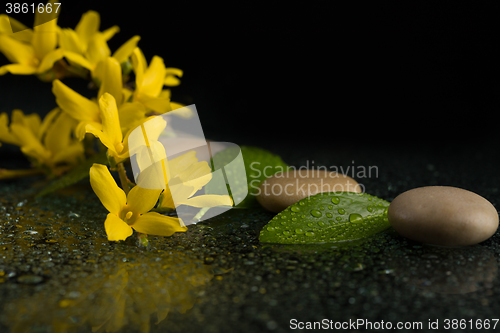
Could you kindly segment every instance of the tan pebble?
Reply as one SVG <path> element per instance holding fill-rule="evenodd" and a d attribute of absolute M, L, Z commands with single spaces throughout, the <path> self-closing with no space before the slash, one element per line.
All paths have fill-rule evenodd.
<path fill-rule="evenodd" d="M 346 191 L 359 193 L 362 192 L 361 186 L 353 179 L 345 175 L 335 172 L 314 169 L 312 170 L 293 170 L 280 172 L 268 178 L 262 182 L 257 193 L 257 201 L 266 209 L 273 212 L 280 212 L 291 205 L 306 197 L 322 192 Z"/>
<path fill-rule="evenodd" d="M 393 200 L 388 209 L 388 219 L 393 228 L 402 236 L 425 243 L 449 246 L 462 246 L 476 244 L 485 240 L 492 236 L 498 228 L 499 218 L 497 211 L 489 201 L 477 194 L 460 188 L 445 186 L 430 186 L 412 189 L 399 195 Z"/>

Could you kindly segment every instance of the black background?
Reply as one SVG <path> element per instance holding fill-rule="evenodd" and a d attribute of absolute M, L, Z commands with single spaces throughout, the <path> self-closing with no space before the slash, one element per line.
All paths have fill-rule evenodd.
<path fill-rule="evenodd" d="M 388 2 L 337 4 L 326 2 L 235 2 L 231 4 L 212 2 L 152 2 L 63 1 L 58 25 L 74 28 L 85 11 L 92 9 L 101 13 L 101 31 L 116 24 L 122 30 L 109 41 L 112 52 L 133 35 L 141 35 L 140 46 L 149 62 L 153 55 L 163 56 L 166 66 L 184 69 L 182 84 L 172 90 L 173 100 L 188 104 L 196 104 L 206 137 L 210 139 L 271 147 L 298 145 L 336 147 L 342 144 L 400 146 L 407 143 L 445 145 L 451 142 L 472 143 L 479 146 L 497 140 L 497 118 L 500 108 L 500 34 L 499 5 L 468 2 Z M 49 83 L 38 82 L 35 77 L 21 77 L 8 74 L 0 78 L 2 101 L 0 111 L 10 112 L 14 108 L 20 108 L 27 113 L 36 112 L 45 113 L 56 105 Z M 87 90 L 83 83 L 73 79 L 65 82 L 82 93 L 92 97 L 96 92 Z M 15 16 L 29 26 L 32 22 L 32 16 L 24 14 Z"/>

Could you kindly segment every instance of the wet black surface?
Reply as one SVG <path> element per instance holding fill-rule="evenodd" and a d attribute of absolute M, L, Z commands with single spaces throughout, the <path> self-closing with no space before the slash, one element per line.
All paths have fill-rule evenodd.
<path fill-rule="evenodd" d="M 74 28 L 83 13 L 91 8 L 102 13 L 102 30 L 118 24 L 122 31 L 109 42 L 113 51 L 136 33 L 142 38 L 139 44 L 149 61 L 154 54 L 164 58 L 166 66 L 184 69 L 182 84 L 172 90 L 173 101 L 197 105 L 206 138 L 258 146 L 280 155 L 287 164 L 297 167 L 342 166 L 343 171 L 365 186 L 366 192 L 391 202 L 400 193 L 419 186 L 446 185 L 468 189 L 488 199 L 498 209 L 500 202 L 498 135 L 499 82 L 498 9 L 496 4 L 443 3 L 359 4 L 332 7 L 318 3 L 239 4 L 229 8 L 209 2 L 205 9 L 188 2 L 169 3 L 168 12 L 137 3 L 132 12 L 128 6 L 100 1 L 65 2 L 60 26 Z M 259 230 L 275 215 L 259 208 L 237 209 L 190 227 L 188 232 L 168 238 L 151 238 L 151 249 L 139 249 L 133 238 L 121 243 L 107 242 L 103 224 L 107 213 L 86 181 L 35 201 L 34 196 L 47 182 L 41 177 L 0 182 L 0 331 L 13 332 L 119 332 L 286 332 L 293 329 L 292 320 L 303 323 L 330 320 L 353 332 L 352 320 L 370 320 L 373 328 L 390 328 L 383 323 L 419 323 L 408 331 L 493 331 L 500 312 L 500 281 L 498 275 L 500 234 L 472 247 L 448 249 L 429 246 L 401 238 L 390 230 L 361 243 L 305 246 L 271 246 L 258 243 Z M 50 83 L 39 82 L 35 77 L 1 76 L 2 100 L 0 111 L 10 113 L 14 108 L 43 115 L 56 106 Z M 0 146 L 0 168 L 28 168 L 29 164 L 12 145 Z M 65 83 L 87 97 L 96 97 L 97 91 L 87 89 L 87 82 L 65 78 Z M 360 177 L 357 171 L 375 165 L 377 173 Z M 29 26 L 30 20 L 16 16 Z"/>
<path fill-rule="evenodd" d="M 398 322 L 422 325 L 421 331 L 427 331 L 431 322 L 438 320 L 439 331 L 461 331 L 476 331 L 489 318 L 491 331 L 498 318 L 500 285 L 498 274 L 498 257 L 500 253 L 500 239 L 498 234 L 478 245 L 464 248 L 433 247 L 404 239 L 390 229 L 364 242 L 302 246 L 264 245 L 258 242 L 259 231 L 274 215 L 259 208 L 233 210 L 190 227 L 188 231 L 169 238 L 151 237 L 151 249 L 139 249 L 132 239 L 118 243 L 107 242 L 103 225 L 106 212 L 86 182 L 37 200 L 32 196 L 43 183 L 43 177 L 28 180 L 6 181 L 1 185 L 0 290 L 3 307 L 2 325 L 14 332 L 23 332 L 26 327 L 34 332 L 73 331 L 89 332 L 90 328 L 124 332 L 148 331 L 161 332 L 289 331 L 301 322 L 319 322 L 328 327 L 363 319 L 372 323 L 372 328 L 387 328 L 390 322 L 394 330 Z M 281 155 L 291 166 L 350 166 L 359 171 L 361 167 L 376 166 L 370 178 L 353 177 L 366 186 L 366 192 L 389 201 L 405 190 L 424 185 L 445 185 L 461 187 L 482 195 L 498 208 L 499 197 L 498 155 L 493 144 L 474 145 L 464 144 L 416 145 L 380 146 L 351 144 L 333 148 L 314 146 L 292 148 L 269 144 L 263 147 Z M 360 322 L 359 330 L 371 327 Z M 350 325 L 347 330 L 354 331 L 355 326 Z"/>

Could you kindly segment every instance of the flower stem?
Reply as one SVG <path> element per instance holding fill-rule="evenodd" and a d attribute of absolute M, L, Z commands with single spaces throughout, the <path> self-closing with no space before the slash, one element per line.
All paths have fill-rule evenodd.
<path fill-rule="evenodd" d="M 149 241 L 147 237 L 147 234 L 142 233 L 138 233 L 137 236 L 137 237 L 139 244 L 145 248 L 147 248 L 149 244 Z"/>
<path fill-rule="evenodd" d="M 45 172 L 41 169 L 30 169 L 16 170 L 0 169 L 0 179 L 8 179 L 24 177 L 32 176 L 42 174 Z"/>
<path fill-rule="evenodd" d="M 119 175 L 120 181 L 125 194 L 128 194 L 130 189 L 129 185 L 129 181 L 126 175 L 126 173 L 125 168 L 123 163 L 118 163 L 116 166 L 117 171 Z"/>

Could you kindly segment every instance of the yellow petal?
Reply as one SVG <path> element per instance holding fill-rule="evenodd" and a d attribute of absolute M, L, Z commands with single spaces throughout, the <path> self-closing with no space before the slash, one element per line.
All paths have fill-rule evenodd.
<path fill-rule="evenodd" d="M 57 18 L 52 20 L 34 27 L 34 32 L 32 42 L 33 47 L 35 52 L 35 56 L 41 61 L 47 54 L 55 49 L 57 44 Z"/>
<path fill-rule="evenodd" d="M 106 92 L 112 95 L 115 99 L 117 105 L 121 105 L 123 100 L 122 89 L 123 88 L 122 73 L 120 64 L 115 58 L 109 57 L 104 60 L 103 73 L 103 78 L 98 94 L 98 99 Z"/>
<path fill-rule="evenodd" d="M 140 171 L 134 170 L 134 176 L 136 180 L 137 184 L 143 188 L 154 189 L 163 189 L 166 187 L 167 179 L 168 178 L 164 176 L 168 174 L 167 173 L 164 168 L 164 164 L 160 161 L 152 164 L 150 162 L 150 157 L 145 154 L 137 154 L 137 160 L 138 164 L 142 164 Z M 139 161 L 140 158 L 146 159 L 143 161 Z M 149 147 L 144 149 L 150 149 Z"/>
<path fill-rule="evenodd" d="M 39 140 L 42 140 L 42 136 L 46 134 L 47 130 L 52 124 L 57 115 L 61 112 L 60 108 L 57 107 L 53 109 L 44 117 L 43 122 L 42 122 L 38 131 L 37 136 Z"/>
<path fill-rule="evenodd" d="M 82 96 L 64 84 L 59 80 L 53 80 L 53 86 L 52 91 L 56 97 L 56 102 L 60 108 L 74 118 L 80 121 L 94 122 L 100 122 L 100 113 L 98 105 L 90 100 Z"/>
<path fill-rule="evenodd" d="M 67 114 L 62 112 L 57 118 L 54 123 L 50 126 L 48 131 L 44 139 L 44 144 L 46 148 L 54 154 L 56 154 L 61 151 L 67 148 L 70 143 L 71 136 L 71 132 L 75 125 L 76 125 L 76 121 Z"/>
<path fill-rule="evenodd" d="M 84 145 L 80 142 L 76 142 L 68 145 L 53 154 L 52 161 L 54 164 L 63 163 L 75 164 L 79 161 L 84 159 Z"/>
<path fill-rule="evenodd" d="M 34 74 L 37 72 L 37 68 L 35 67 L 30 66 L 21 64 L 9 64 L 0 67 L 0 75 L 4 75 L 9 72 L 9 73 L 13 74 L 22 75 L 29 75 Z"/>
<path fill-rule="evenodd" d="M 162 199 L 159 204 L 159 207 L 167 208 L 171 209 L 175 209 L 176 207 L 172 197 L 171 192 L 168 186 L 166 186 L 166 188 L 163 193 L 162 198 Z"/>
<path fill-rule="evenodd" d="M 90 10 L 83 14 L 79 22 L 75 28 L 75 30 L 84 45 L 85 49 L 93 36 L 98 32 L 100 24 L 100 16 L 97 12 Z"/>
<path fill-rule="evenodd" d="M 200 162 L 194 163 L 192 164 L 177 175 L 181 180 L 181 181 L 186 183 L 195 181 L 197 182 L 202 181 L 200 182 L 205 182 L 202 186 L 209 182 L 211 179 L 211 168 L 205 160 Z"/>
<path fill-rule="evenodd" d="M 167 123 L 162 117 L 157 116 L 153 116 L 148 118 L 143 122 L 141 127 L 134 128 L 131 132 L 128 138 L 128 143 L 130 148 L 130 152 L 132 155 L 137 153 L 137 151 L 145 146 L 151 146 L 150 142 L 157 141 L 159 136 L 166 127 Z"/>
<path fill-rule="evenodd" d="M 115 25 L 105 30 L 101 33 L 106 42 L 107 41 L 113 37 L 114 35 L 120 31 L 119 27 Z"/>
<path fill-rule="evenodd" d="M 198 162 L 195 151 L 190 151 L 186 153 L 173 159 L 168 162 L 171 175 L 172 178 L 179 176 L 179 174 L 185 170 L 191 165 L 194 163 Z"/>
<path fill-rule="evenodd" d="M 18 124 L 28 128 L 30 132 L 36 135 L 38 134 L 40 128 L 41 122 L 40 116 L 39 115 L 35 113 L 27 115 L 26 115 L 21 111 L 23 110 L 15 109 L 12 113 L 12 124 Z"/>
<path fill-rule="evenodd" d="M 61 49 L 57 49 L 47 53 L 43 58 L 38 68 L 37 73 L 43 73 L 53 68 L 54 63 L 58 61 L 63 58 L 65 52 Z"/>
<path fill-rule="evenodd" d="M 173 185 L 169 184 L 171 199 L 169 198 L 164 194 L 162 202 L 162 208 L 164 204 L 169 204 L 170 200 L 171 201 L 177 206 L 184 204 L 188 199 L 196 190 L 194 187 L 190 186 L 185 186 L 187 185 L 180 183 L 182 184 Z"/>
<path fill-rule="evenodd" d="M 22 110 L 18 109 L 14 109 L 11 116 L 11 122 L 14 124 L 19 124 L 25 126 L 25 116 Z"/>
<path fill-rule="evenodd" d="M 127 131 L 136 127 L 146 119 L 145 114 L 145 109 L 143 105 L 137 102 L 131 103 L 125 103 L 121 105 L 118 109 L 120 122 L 122 133 L 126 133 Z"/>
<path fill-rule="evenodd" d="M 164 81 L 164 85 L 169 86 L 176 86 L 180 84 L 180 80 L 177 78 L 183 76 L 183 72 L 181 69 L 175 68 L 166 68 L 166 76 Z"/>
<path fill-rule="evenodd" d="M 134 186 L 130 191 L 127 197 L 127 205 L 130 210 L 135 214 L 143 214 L 150 211 L 156 204 L 158 200 L 159 196 L 162 191 L 161 189 L 146 189 L 138 186 Z"/>
<path fill-rule="evenodd" d="M 175 115 L 185 119 L 187 119 L 191 118 L 194 114 L 191 108 L 186 108 L 185 105 L 180 103 L 174 102 L 171 101 L 170 103 L 172 110 L 177 110 L 175 113 Z M 182 107 L 182 110 L 178 110 L 181 109 Z"/>
<path fill-rule="evenodd" d="M 109 241 L 117 241 L 124 240 L 133 234 L 132 228 L 125 222 L 116 215 L 109 212 L 105 221 L 105 228 L 107 236 Z"/>
<path fill-rule="evenodd" d="M 63 50 L 64 57 L 68 59 L 70 63 L 73 63 L 89 70 L 93 69 L 93 65 L 86 59 L 81 55 L 71 51 Z"/>
<path fill-rule="evenodd" d="M 79 54 L 83 54 L 86 50 L 86 45 L 82 43 L 77 33 L 73 30 L 68 28 L 63 28 L 65 29 L 61 29 L 59 34 L 60 40 L 59 42 L 62 49 Z"/>
<path fill-rule="evenodd" d="M 6 143 L 17 145 L 19 146 L 21 142 L 9 131 L 8 124 L 8 117 L 6 113 L 5 112 L 0 114 L 0 141 Z"/>
<path fill-rule="evenodd" d="M 100 132 L 102 129 L 102 124 L 96 122 L 80 121 L 76 127 L 74 132 L 76 137 L 79 141 L 81 141 L 85 138 L 87 125 L 91 125 L 92 127 L 97 128 Z M 91 133 L 93 132 L 88 132 Z"/>
<path fill-rule="evenodd" d="M 178 218 L 171 217 L 162 215 L 158 213 L 154 212 L 150 212 L 143 215 L 138 218 L 132 226 L 136 231 L 147 234 L 163 236 L 170 236 L 176 232 L 183 232 L 187 231 L 187 227 L 182 227 L 181 225 L 182 221 Z"/>
<path fill-rule="evenodd" d="M 25 126 L 29 128 L 32 133 L 36 136 L 38 135 L 41 124 L 41 120 L 39 115 L 35 113 L 24 116 L 23 122 Z"/>
<path fill-rule="evenodd" d="M 145 93 L 141 93 L 137 95 L 137 100 L 144 104 L 147 108 L 157 112 L 158 113 L 162 114 L 168 112 L 172 110 L 171 107 L 170 99 L 166 98 L 161 98 L 148 95 L 144 94 Z"/>
<path fill-rule="evenodd" d="M 91 133 L 101 141 L 101 143 L 109 149 L 108 153 L 110 153 L 114 156 L 118 155 L 118 153 L 115 146 L 116 144 L 107 134 L 103 132 L 102 128 L 102 124 L 97 123 L 93 122 L 87 123 L 81 122 L 77 127 L 76 131 L 79 138 L 81 137 L 81 128 L 80 124 L 85 124 L 85 133 Z"/>
<path fill-rule="evenodd" d="M 144 130 L 147 134 L 147 138 L 149 142 L 156 141 L 157 141 L 159 137 L 164 130 L 167 124 L 166 120 L 163 117 L 159 116 L 155 116 L 148 118 L 147 122 L 143 123 Z"/>
<path fill-rule="evenodd" d="M 112 95 L 108 93 L 104 93 L 99 100 L 99 104 L 101 112 L 103 128 L 102 131 L 108 136 L 111 141 L 115 146 L 122 143 L 123 136 L 122 135 L 118 111 L 115 99 Z M 121 153 L 121 149 L 116 149 L 117 154 Z"/>
<path fill-rule="evenodd" d="M 140 49 L 140 48 L 136 47 L 133 51 L 132 56 L 131 55 L 133 69 L 136 77 L 136 86 L 142 86 L 143 79 L 144 73 L 147 67 L 147 63 L 145 58 L 144 55 Z"/>
<path fill-rule="evenodd" d="M 190 206 L 201 208 L 201 207 L 205 207 L 228 206 L 232 206 L 233 202 L 229 195 L 200 195 L 186 200 L 183 204 Z"/>
<path fill-rule="evenodd" d="M 160 163 L 159 167 L 160 167 L 162 160 L 166 161 L 167 155 L 166 157 L 165 149 L 162 143 L 158 141 L 151 141 L 149 147 L 143 146 L 137 151 L 137 155 L 136 160 L 140 171 L 144 170 L 155 163 Z M 163 176 L 163 172 L 161 172 L 160 176 Z M 157 188 L 162 188 L 161 186 Z M 164 182 L 161 178 L 162 182 Z M 164 166 L 167 167 L 167 165 Z"/>
<path fill-rule="evenodd" d="M 129 102 L 130 97 L 132 96 L 133 92 L 127 88 L 123 88 L 122 91 L 123 97 L 123 101 L 125 102 Z"/>
<path fill-rule="evenodd" d="M 113 58 L 115 58 L 120 64 L 124 62 L 129 58 L 133 51 L 136 47 L 139 40 L 140 40 L 140 36 L 134 36 L 131 38 L 117 49 L 113 54 Z"/>
<path fill-rule="evenodd" d="M 25 25 L 15 19 L 4 14 L 0 14 L 0 34 L 6 34 L 20 41 L 27 43 L 31 43 L 33 33 L 32 29 L 29 28 Z"/>
<path fill-rule="evenodd" d="M 89 172 L 91 185 L 94 191 L 99 198 L 101 202 L 109 212 L 118 215 L 125 206 L 126 204 L 126 196 L 123 190 L 118 186 L 108 170 L 107 166 L 99 164 L 93 164 Z"/>
<path fill-rule="evenodd" d="M 44 149 L 40 142 L 36 137 L 34 133 L 31 131 L 29 127 L 25 126 L 16 123 L 12 123 L 14 124 L 11 124 L 11 130 L 13 135 L 17 137 L 20 142 L 20 146 L 31 146 L 36 147 L 36 149 L 41 151 L 44 150 Z"/>
<path fill-rule="evenodd" d="M 110 56 L 111 52 L 103 35 L 101 34 L 97 34 L 89 41 L 88 48 L 86 53 L 86 57 L 92 64 L 96 65 L 99 61 L 103 61 L 105 59 Z"/>
<path fill-rule="evenodd" d="M 13 123 L 11 126 L 12 133 L 20 142 L 20 146 L 23 153 L 36 159 L 41 163 L 45 163 L 50 157 L 50 153 L 42 146 L 41 142 L 37 139 L 35 135 L 28 127 L 21 125 L 17 123 Z"/>
<path fill-rule="evenodd" d="M 162 90 L 164 83 L 166 73 L 166 69 L 162 57 L 154 56 L 149 66 L 145 72 L 142 83 L 140 88 L 141 94 L 143 93 L 150 96 L 157 97 Z"/>
<path fill-rule="evenodd" d="M 49 165 L 51 154 L 40 145 L 28 145 L 26 146 L 21 146 L 21 150 L 24 155 L 31 157 L 36 160 L 40 163 L 45 165 Z"/>
<path fill-rule="evenodd" d="M 34 50 L 32 46 L 5 35 L 0 34 L 0 50 L 10 62 L 14 63 L 18 63 L 24 65 L 33 67 L 37 67 L 38 64 L 36 59 Z"/>

